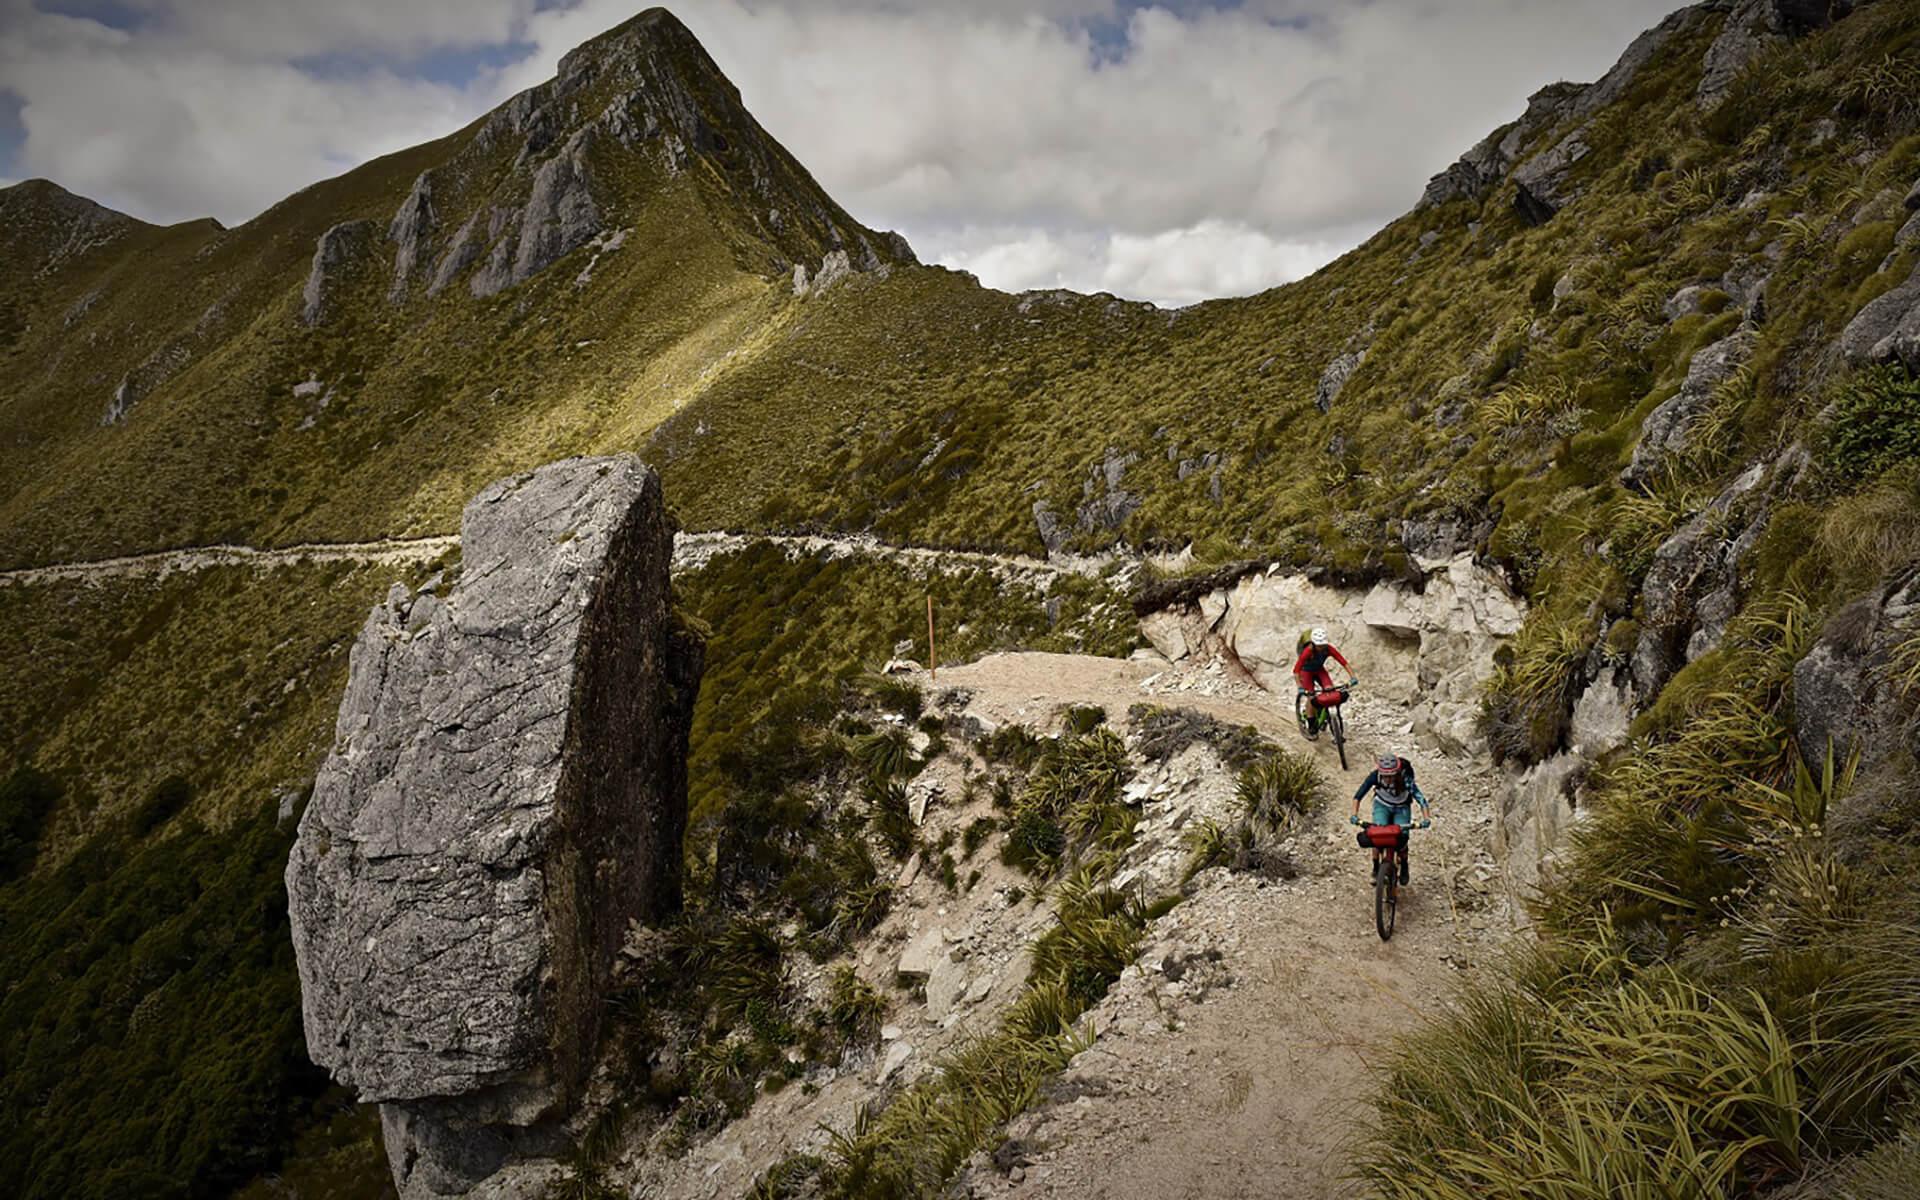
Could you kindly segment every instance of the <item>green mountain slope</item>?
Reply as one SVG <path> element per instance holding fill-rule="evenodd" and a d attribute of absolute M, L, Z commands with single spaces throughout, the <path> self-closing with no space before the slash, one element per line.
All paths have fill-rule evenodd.
<path fill-rule="evenodd" d="M 302 192 L 233 231 L 203 221 L 161 230 L 106 214 L 36 181 L 4 192 L 11 262 L 47 264 L 7 275 L 0 298 L 11 331 L 0 386 L 9 436 L 0 457 L 0 562 L 21 565 L 223 539 L 268 543 L 448 529 L 463 497 L 500 472 L 597 445 L 630 444 L 778 324 L 796 263 L 814 270 L 836 249 L 863 271 L 912 260 L 903 242 L 859 227 L 763 132 L 683 25 L 654 9 L 568 55 L 558 76 L 449 138 L 383 159 Z"/>
<path fill-rule="evenodd" d="M 1487 701 L 1494 749 L 1519 767 L 1563 751 L 1575 696 L 1598 677 L 1624 679 L 1641 707 L 1637 743 L 1601 771 L 1586 857 L 1544 918 L 1565 953 L 1515 985 L 1529 1023 L 1487 1021 L 1450 1042 L 1449 1070 L 1487 1063 L 1586 1004 L 1620 1019 L 1628 984 L 1697 1010 L 1701 995 L 1764 994 L 1804 1032 L 1827 974 L 1781 949 L 1783 967 L 1638 979 L 1635 971 L 1741 958 L 1710 931 L 1746 919 L 1728 895 L 1773 870 L 1737 801 L 1796 779 L 1793 667 L 1830 616 L 1897 589 L 1920 562 L 1920 389 L 1894 341 L 1856 336 L 1903 300 L 1920 250 L 1920 13 L 1904 2 L 1813 6 L 1749 0 L 1676 13 L 1594 86 L 1555 85 L 1433 183 L 1418 208 L 1310 280 L 1172 313 L 1103 296 L 996 293 L 855 222 L 764 132 L 682 25 L 653 9 L 568 56 L 558 76 L 456 134 L 311 187 L 232 231 L 205 220 L 159 229 L 34 181 L 0 192 L 0 570 L 214 542 L 358 541 L 451 531 L 463 500 L 490 478 L 569 454 L 641 449 L 688 527 L 873 532 L 896 541 L 1023 551 L 1194 548 L 1194 570 L 1256 558 L 1359 578 L 1415 573 L 1417 560 L 1468 551 L 1502 566 L 1533 606 Z M 91 584 L 0 585 L 0 773 L 0 957 L 0 1101 L 36 1194 L 213 1194 L 280 1164 L 382 1179 L 365 1131 L 300 1063 L 275 887 L 238 866 L 274 857 L 278 795 L 292 806 L 326 748 L 354 629 L 398 572 L 312 565 Z M 736 570 L 694 596 L 729 633 L 714 675 L 772 745 L 905 626 L 861 602 L 913 591 L 883 571 L 757 596 Z M 1890 1066 L 1844 1128 L 1747 1170 L 1757 1189 L 1872 1144 L 1912 1085 Z M 1486 1161 L 1475 1127 L 1512 1132 L 1513 1113 L 1446 1108 L 1447 1120 L 1395 1126 Z M 736 761 L 744 752 L 713 692 L 701 714 L 696 764 Z M 1917 771 L 1909 751 L 1863 764 L 1858 795 L 1908 795 Z M 1603 907 L 1620 918 L 1599 943 L 1608 970 L 1574 989 L 1586 917 Z M 1571 1104 L 1607 1109 L 1595 1062 L 1557 1063 Z M 1396 1120 L 1429 1104 L 1433 1078 L 1408 1065 L 1395 1077 Z M 85 920 L 100 932 L 59 956 L 37 931 Z M 1867 895 L 1910 858 L 1848 864 Z M 1045 638 L 1041 615 L 997 615 L 1006 638 Z M 100 1104 L 143 1087 L 161 1121 Z M 752 695 L 784 645 L 807 654 Z M 702 802 L 725 818 L 718 765 Z M 230 963 L 226 983 L 194 973 L 201 960 Z M 128 1053 L 66 1056 L 81 1041 Z"/>

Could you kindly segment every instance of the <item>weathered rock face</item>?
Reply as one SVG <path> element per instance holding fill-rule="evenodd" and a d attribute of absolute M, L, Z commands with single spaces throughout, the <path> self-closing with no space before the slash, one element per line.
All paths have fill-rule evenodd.
<path fill-rule="evenodd" d="M 1920 620 L 1920 577 L 1909 577 L 1880 593 L 1859 600 L 1837 612 L 1823 630 L 1820 638 L 1795 667 L 1793 678 L 1793 728 L 1802 758 L 1811 765 L 1824 762 L 1830 748 L 1838 761 L 1857 751 L 1868 766 L 1884 750 L 1888 735 L 1898 722 L 1896 687 L 1888 677 L 1896 646 L 1913 635 Z"/>
<path fill-rule="evenodd" d="M 1526 607 L 1496 575 L 1461 555 L 1428 574 L 1421 587 L 1385 582 L 1367 590 L 1330 588 L 1296 575 L 1251 575 L 1187 604 L 1144 616 L 1141 630 L 1159 652 L 1174 662 L 1195 654 L 1218 653 L 1239 665 L 1260 686 L 1290 700 L 1296 686 L 1291 673 L 1301 629 L 1327 626 L 1336 645 L 1353 661 L 1368 692 L 1411 703 L 1413 730 L 1457 751 L 1476 745 L 1480 686 L 1493 670 L 1493 650 L 1499 641 L 1519 631 Z"/>
<path fill-rule="evenodd" d="M 342 223 L 329 228 L 318 239 L 303 292 L 302 323 L 314 327 L 326 318 L 333 292 L 341 285 L 344 276 L 372 247 L 374 227 L 372 222 L 362 220 Z"/>
<path fill-rule="evenodd" d="M 1864 306 L 1843 331 L 1840 342 L 1841 351 L 1849 363 L 1856 366 L 1900 361 L 1913 370 L 1920 370 L 1920 270 L 1916 270 L 1901 284 Z"/>
<path fill-rule="evenodd" d="M 1688 450 L 1701 417 L 1710 410 L 1717 390 L 1735 376 L 1750 358 L 1758 336 L 1751 331 L 1741 331 L 1696 352 L 1689 366 L 1687 376 L 1679 392 L 1654 409 L 1642 426 L 1641 435 L 1629 465 L 1620 473 L 1622 483 L 1645 491 L 1674 457 Z"/>
<path fill-rule="evenodd" d="M 569 460 L 488 486 L 463 514 L 461 579 L 449 595 L 399 588 L 371 614 L 355 645 L 333 751 L 322 766 L 286 874 L 309 1054 L 366 1100 L 383 1102 L 397 1182 L 407 1196 L 463 1191 L 539 1140 L 541 1128 L 571 1104 L 592 1060 L 612 962 L 629 921 L 656 918 L 677 908 L 685 800 L 685 749 L 702 648 L 675 623 L 667 584 L 672 540 L 656 474 L 632 457 Z"/>
<path fill-rule="evenodd" d="M 1706 54 L 1696 100 L 1702 110 L 1712 109 L 1725 100 L 1735 81 L 1764 52 L 1784 38 L 1798 37 L 1821 29 L 1845 17 L 1868 0 L 1711 0 L 1695 7 L 1698 12 L 1727 11 L 1727 16 L 1720 32 Z"/>
<path fill-rule="evenodd" d="M 1323 413 L 1328 412 L 1331 406 L 1352 376 L 1363 363 L 1365 354 L 1363 350 L 1343 353 L 1331 361 L 1324 370 L 1316 386 L 1315 405 Z"/>
<path fill-rule="evenodd" d="M 1559 83 L 1534 93 L 1520 119 L 1494 132 L 1430 181 L 1416 209 L 1424 209 L 1462 198 L 1479 199 L 1501 182 L 1545 135 L 1571 121 L 1581 122 L 1624 96 L 1636 78 L 1677 33 L 1695 27 L 1706 15 L 1700 7 L 1679 10 L 1639 36 L 1604 77 L 1590 85 Z M 1536 186 L 1552 175 L 1564 176 L 1565 169 L 1587 153 L 1586 145 L 1577 129 L 1558 145 L 1559 161 L 1541 163 L 1533 182 Z M 1524 187 L 1521 191 L 1552 206 L 1536 219 L 1543 220 L 1570 196 L 1559 191 L 1563 183 L 1558 181 L 1537 194 Z M 1528 201 L 1519 200 L 1524 214 Z"/>

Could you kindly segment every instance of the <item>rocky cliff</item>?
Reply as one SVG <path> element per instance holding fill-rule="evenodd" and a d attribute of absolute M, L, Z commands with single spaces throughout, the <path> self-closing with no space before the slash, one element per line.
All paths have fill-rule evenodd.
<path fill-rule="evenodd" d="M 518 1155 L 543 1151 L 590 1070 L 613 958 L 628 926 L 676 911 L 686 794 L 685 750 L 703 648 L 676 624 L 668 588 L 671 535 L 656 474 L 632 457 L 569 460 L 490 485 L 464 511 L 461 577 L 449 588 L 397 589 L 371 614 L 356 643 L 333 750 L 321 768 L 286 875 L 311 1057 L 382 1110 L 396 1181 L 404 1196 L 461 1193 Z"/>

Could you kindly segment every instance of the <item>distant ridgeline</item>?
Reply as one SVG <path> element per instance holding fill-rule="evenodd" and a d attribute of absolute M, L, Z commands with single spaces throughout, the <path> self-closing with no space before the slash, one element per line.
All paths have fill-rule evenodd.
<path fill-rule="evenodd" d="M 221 542 L 266 547 L 449 534 L 481 485 L 570 455 L 640 452 L 684 528 L 871 532 L 891 541 L 1035 554 L 1192 548 L 1194 571 L 1279 562 L 1344 582 L 1422 578 L 1425 563 L 1467 555 L 1525 595 L 1528 616 L 1487 690 L 1481 730 L 1540 806 L 1584 815 L 1541 910 L 1550 950 L 1504 999 L 1513 1023 L 1450 1029 L 1435 1063 L 1512 1099 L 1503 1061 L 1556 1081 L 1557 1109 L 1475 1108 L 1408 1063 L 1392 1076 L 1389 1191 L 1469 1195 L 1544 1189 L 1561 1161 L 1520 1133 L 1569 1127 L 1633 1165 L 1672 1130 L 1621 1097 L 1679 1094 L 1593 1061 L 1524 1057 L 1601 1024 L 1637 1038 L 1636 1013 L 1750 1049 L 1775 1028 L 1783 1056 L 1749 1074 L 1797 1093 L 1730 1115 L 1676 1107 L 1703 1148 L 1719 1194 L 1763 1191 L 1841 1162 L 1864 1172 L 1912 1097 L 1914 941 L 1864 935 L 1865 913 L 1913 913 L 1911 708 L 1920 669 L 1910 588 L 1920 547 L 1920 10 L 1896 1 L 1715 0 L 1669 16 L 1593 85 L 1554 84 L 1432 182 L 1415 209 L 1307 281 L 1175 312 L 1101 296 L 996 293 L 852 219 L 761 128 L 683 25 L 653 9 L 567 55 L 556 76 L 457 133 L 308 188 L 241 226 L 145 224 L 35 180 L 0 191 L 0 571 Z M 267 1172 L 310 1194 L 361 1194 L 388 1176 L 370 1125 L 306 1058 L 281 876 L 295 818 L 330 747 L 354 636 L 388 589 L 457 572 L 454 553 L 416 569 L 317 561 L 113 580 L 0 585 L 0 1147 L 24 1197 L 267 1194 Z M 739 777 L 806 760 L 798 730 L 907 629 L 872 598 L 916 595 L 892 567 L 788 567 L 759 592 L 721 567 L 686 602 L 720 629 L 707 676 L 753 712 L 751 739 L 702 701 L 692 744 L 695 809 L 724 826 Z M 1059 637 L 1050 614 L 1003 598 L 968 645 Z M 1126 648 L 1097 602 L 1065 598 L 1102 647 Z M 1849 989 L 1874 999 L 1886 1021 L 1831 1004 Z M 711 844 L 689 877 L 712 884 Z M 729 904 L 717 884 L 689 904 Z"/>

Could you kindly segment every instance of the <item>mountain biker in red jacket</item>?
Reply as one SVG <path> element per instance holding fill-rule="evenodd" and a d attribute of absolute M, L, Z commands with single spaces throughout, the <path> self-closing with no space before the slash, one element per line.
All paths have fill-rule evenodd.
<path fill-rule="evenodd" d="M 1331 644 L 1326 629 L 1316 626 L 1310 632 L 1307 642 L 1301 647 L 1293 669 L 1299 687 L 1309 695 L 1307 736 L 1312 739 L 1317 737 L 1324 718 L 1323 712 L 1312 697 L 1322 690 L 1331 689 L 1333 685 L 1325 664 L 1329 658 L 1338 662 L 1351 676 L 1355 674 L 1351 666 L 1338 649 Z"/>

